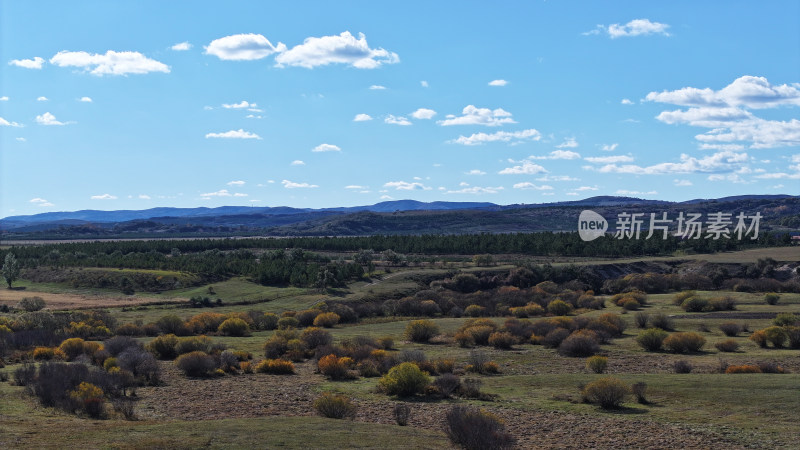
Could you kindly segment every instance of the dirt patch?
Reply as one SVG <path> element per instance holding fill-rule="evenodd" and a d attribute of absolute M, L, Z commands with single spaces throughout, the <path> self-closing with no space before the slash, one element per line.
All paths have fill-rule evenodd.
<path fill-rule="evenodd" d="M 296 364 L 297 374 L 290 376 L 254 374 L 208 379 L 190 379 L 181 375 L 171 362 L 161 362 L 165 385 L 139 389 L 138 415 L 143 419 L 166 420 L 194 420 L 267 416 L 314 416 L 312 404 L 317 394 L 315 387 L 324 382 L 323 376 L 313 373 L 313 363 Z M 618 418 L 613 415 L 593 416 L 560 412 L 528 411 L 508 408 L 492 404 L 484 407 L 503 419 L 511 433 L 518 439 L 518 448 L 720 448 L 733 449 L 742 447 L 724 436 L 715 432 L 649 421 Z M 408 426 L 441 431 L 445 416 L 451 405 L 446 402 L 411 401 L 412 414 Z M 394 424 L 393 409 L 394 402 L 388 397 L 384 400 L 354 400 L 358 407 L 356 421 L 368 423 Z"/>
<path fill-rule="evenodd" d="M 136 296 L 118 297 L 95 295 L 63 294 L 59 294 L 26 290 L 16 290 L 0 289 L 0 305 L 16 306 L 23 297 L 40 297 L 45 300 L 46 305 L 46 309 L 55 310 L 100 308 L 133 306 L 156 303 L 176 303 L 186 301 L 180 298 L 162 299 Z"/>

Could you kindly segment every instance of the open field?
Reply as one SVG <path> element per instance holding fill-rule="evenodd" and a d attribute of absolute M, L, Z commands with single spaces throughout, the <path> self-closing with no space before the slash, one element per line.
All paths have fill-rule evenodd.
<path fill-rule="evenodd" d="M 0 385 L 0 447 L 54 447 L 50 430 L 59 429 L 60 445 L 123 448 L 234 448 L 258 446 L 297 448 L 454 448 L 444 433 L 445 414 L 455 405 L 475 405 L 500 417 L 520 448 L 792 448 L 800 438 L 792 412 L 800 400 L 800 349 L 761 347 L 750 339 L 754 331 L 770 327 L 779 313 L 800 314 L 800 293 L 782 292 L 776 305 L 766 305 L 764 292 L 697 290 L 694 295 L 700 298 L 728 297 L 736 304 L 733 310 L 688 312 L 674 303 L 675 291 L 649 294 L 638 311 L 628 311 L 612 303 L 610 295 L 597 295 L 603 309 L 577 308 L 565 320 L 594 320 L 608 313 L 620 318 L 625 327 L 621 334 L 600 345 L 599 354 L 609 358 L 604 376 L 587 370 L 585 357 L 571 357 L 524 339 L 506 350 L 484 345 L 461 347 L 453 339 L 468 319 L 434 312 L 430 317 L 373 314 L 326 329 L 340 350 L 358 339 L 390 337 L 395 343 L 388 353 L 397 359 L 423 354 L 427 361 L 452 360 L 460 380 L 478 380 L 482 397 L 421 395 L 404 398 L 381 393 L 377 376 L 358 376 L 345 380 L 333 380 L 320 373 L 312 351 L 295 360 L 293 376 L 249 372 L 188 378 L 170 359 L 158 361 L 162 379 L 156 386 L 139 386 L 131 399 L 137 421 L 127 421 L 109 406 L 106 420 L 95 420 L 39 405 L 11 376 L 30 352 L 15 351 L 0 371 L 10 375 L 11 381 Z M 103 307 L 118 324 L 154 324 L 169 314 L 184 322 L 201 313 L 224 316 L 246 313 L 253 317 L 265 313 L 285 315 L 314 308 L 328 308 L 332 302 L 353 306 L 381 302 L 420 295 L 476 301 L 501 294 L 497 288 L 462 294 L 452 292 L 448 284 L 432 285 L 457 273 L 500 279 L 517 268 L 502 261 L 489 267 L 449 263 L 449 267 L 395 267 L 341 287 L 325 289 L 264 286 L 242 276 L 198 286 L 127 296 L 113 290 L 75 288 L 63 283 L 35 283 L 24 279 L 14 284 L 23 289 L 0 289 L 0 304 L 14 306 L 24 297 L 41 296 L 48 310 L 67 311 Z M 696 332 L 706 341 L 701 351 L 685 354 L 644 350 L 637 342 L 636 314 L 663 315 L 673 320 L 673 332 Z M 629 395 L 619 408 L 606 410 L 583 401 L 579 387 L 605 376 L 614 376 L 626 384 L 646 383 L 647 404 L 639 404 Z M 678 256 L 661 259 L 665 267 L 699 268 L 694 261 L 714 260 L 717 264 L 752 264 L 766 257 L 795 266 L 800 258 L 796 248 L 750 250 L 728 254 Z M 252 353 L 254 364 L 264 358 L 264 343 L 282 334 L 272 330 L 254 330 L 244 337 L 227 336 L 213 330 L 205 332 L 216 346 Z M 348 395 L 357 408 L 353 421 L 317 418 L 313 403 L 325 391 Z M 410 342 L 405 332 L 410 322 L 425 317 L 437 325 L 439 336 L 431 343 Z M 719 367 L 750 364 L 780 367 L 784 374 L 724 374 Z M 468 373 L 467 365 L 477 352 L 497 364 L 499 374 Z M 397 426 L 392 410 L 398 403 L 411 406 L 411 416 L 406 427 Z M 222 298 L 222 305 L 208 308 L 187 307 L 189 297 Z M 585 261 L 622 267 L 659 258 Z M 745 329 L 732 338 L 724 335 L 719 327 L 729 321 Z M 730 338 L 739 345 L 736 352 L 720 352 L 715 345 Z M 502 330 L 509 318 L 508 313 L 483 319 Z M 675 373 L 677 362 L 689 363 L 692 373 Z M 140 336 L 135 340 L 147 345 L 155 338 Z M 536 316 L 530 323 L 549 319 Z M 4 316 L 13 320 L 18 311 Z"/>

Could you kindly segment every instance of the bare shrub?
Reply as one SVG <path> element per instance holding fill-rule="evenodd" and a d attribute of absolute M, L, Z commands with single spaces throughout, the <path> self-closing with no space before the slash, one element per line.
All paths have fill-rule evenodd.
<path fill-rule="evenodd" d="M 741 326 L 734 322 L 723 322 L 719 327 L 725 336 L 734 337 L 738 335 L 741 331 Z"/>
<path fill-rule="evenodd" d="M 638 403 L 643 404 L 649 404 L 650 402 L 646 399 L 647 384 L 643 382 L 636 382 L 631 387 L 632 392 L 636 398 Z"/>
<path fill-rule="evenodd" d="M 515 440 L 511 434 L 506 431 L 503 421 L 492 414 L 474 407 L 457 405 L 446 414 L 445 431 L 452 443 L 468 450 L 509 449 L 515 445 Z"/>
<path fill-rule="evenodd" d="M 409 405 L 402 403 L 396 403 L 393 409 L 393 413 L 396 423 L 401 426 L 406 426 L 410 418 L 411 413 L 411 409 Z"/>
<path fill-rule="evenodd" d="M 449 373 L 447 373 L 440 376 L 435 379 L 433 384 L 444 398 L 448 398 L 455 392 L 460 388 L 461 384 L 460 378 L 456 375 Z"/>
<path fill-rule="evenodd" d="M 674 362 L 673 369 L 675 373 L 682 374 L 687 374 L 692 372 L 693 367 L 689 361 L 685 360 L 679 360 Z"/>

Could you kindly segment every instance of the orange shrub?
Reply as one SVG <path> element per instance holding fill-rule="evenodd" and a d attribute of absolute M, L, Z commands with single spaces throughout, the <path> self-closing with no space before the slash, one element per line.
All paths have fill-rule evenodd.
<path fill-rule="evenodd" d="M 193 333 L 198 334 L 216 331 L 226 318 L 224 314 L 209 312 L 204 312 L 194 316 L 186 322 L 186 325 Z"/>
<path fill-rule="evenodd" d="M 294 374 L 294 366 L 292 362 L 284 359 L 265 359 L 256 366 L 255 371 L 259 373 L 278 374 Z"/>
<path fill-rule="evenodd" d="M 338 314 L 331 312 L 323 313 L 316 316 L 313 321 L 313 325 L 316 327 L 332 328 L 334 326 L 339 323 L 340 317 Z"/>
<path fill-rule="evenodd" d="M 318 361 L 318 368 L 321 373 L 333 380 L 340 380 L 350 378 L 349 370 L 353 364 L 353 360 L 348 357 L 338 357 L 334 354 L 330 354 L 323 357 Z"/>
<path fill-rule="evenodd" d="M 240 362 L 240 370 L 244 373 L 248 374 L 253 373 L 253 367 L 251 362 L 249 361 L 242 361 L 244 362 Z"/>
<path fill-rule="evenodd" d="M 725 372 L 727 374 L 732 374 L 753 373 L 762 373 L 761 369 L 755 365 L 739 365 L 737 366 L 728 366 Z"/>
<path fill-rule="evenodd" d="M 80 338 L 70 338 L 65 340 L 59 345 L 59 349 L 66 355 L 68 361 L 72 360 L 83 353 L 84 349 L 84 340 Z"/>
<path fill-rule="evenodd" d="M 55 354 L 55 349 L 48 347 L 37 347 L 32 351 L 32 356 L 34 360 L 50 360 L 54 358 Z"/>

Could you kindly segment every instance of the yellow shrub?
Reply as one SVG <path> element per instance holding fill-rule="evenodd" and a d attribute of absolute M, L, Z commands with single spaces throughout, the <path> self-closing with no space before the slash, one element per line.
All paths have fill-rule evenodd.
<path fill-rule="evenodd" d="M 340 317 L 338 314 L 331 312 L 323 313 L 316 316 L 316 317 L 313 321 L 313 326 L 319 327 L 330 328 L 339 323 Z"/>
<path fill-rule="evenodd" d="M 259 373 L 278 374 L 294 374 L 294 366 L 291 361 L 280 359 L 265 359 L 256 366 L 255 371 Z"/>
<path fill-rule="evenodd" d="M 66 355 L 66 359 L 70 361 L 78 356 L 83 353 L 84 349 L 84 340 L 80 338 L 70 338 L 65 340 L 59 345 L 59 349 Z"/>
<path fill-rule="evenodd" d="M 349 368 L 352 364 L 353 360 L 347 357 L 338 358 L 335 354 L 330 354 L 323 357 L 318 361 L 318 370 L 324 375 L 334 380 L 340 380 L 349 378 Z"/>
<path fill-rule="evenodd" d="M 54 358 L 55 354 L 55 349 L 48 347 L 37 347 L 33 350 L 32 355 L 34 360 L 50 360 Z"/>

